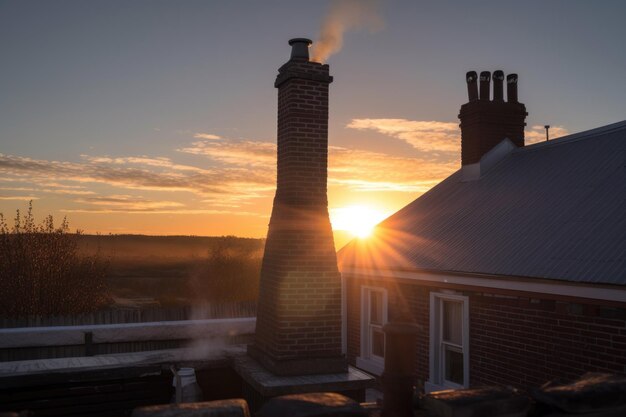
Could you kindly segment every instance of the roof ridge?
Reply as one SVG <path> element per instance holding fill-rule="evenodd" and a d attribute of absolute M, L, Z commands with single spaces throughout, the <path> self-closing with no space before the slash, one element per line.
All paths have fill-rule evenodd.
<path fill-rule="evenodd" d="M 614 131 L 622 130 L 626 129 L 626 120 L 618 122 L 587 130 L 571 134 L 551 140 L 532 144 L 516 149 L 515 152 L 522 152 L 526 150 L 531 151 L 540 148 L 562 145 L 596 136 L 600 134 L 608 133 Z"/>

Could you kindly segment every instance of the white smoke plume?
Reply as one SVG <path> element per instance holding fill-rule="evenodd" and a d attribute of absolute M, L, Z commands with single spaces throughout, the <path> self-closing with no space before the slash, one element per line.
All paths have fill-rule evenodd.
<path fill-rule="evenodd" d="M 333 0 L 328 13 L 322 23 L 319 38 L 313 45 L 312 50 L 312 61 L 319 62 L 324 62 L 333 54 L 341 50 L 343 43 L 344 32 L 352 30 L 368 29 L 371 33 L 382 29 L 384 25 L 384 21 L 379 12 L 380 0 Z"/>

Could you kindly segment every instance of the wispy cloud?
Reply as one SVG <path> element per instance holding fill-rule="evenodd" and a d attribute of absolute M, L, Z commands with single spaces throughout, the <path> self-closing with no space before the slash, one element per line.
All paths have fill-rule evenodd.
<path fill-rule="evenodd" d="M 364 119 L 353 119 L 348 123 L 346 127 L 359 130 L 371 130 L 405 141 L 416 149 L 427 152 L 446 152 L 455 153 L 459 151 L 460 147 L 460 131 L 458 123 L 434 121 L 421 121 L 402 119 L 382 118 L 378 119 L 372 118 L 366 118 Z"/>
<path fill-rule="evenodd" d="M 61 188 L 49 188 L 27 187 L 0 187 L 0 191 L 17 191 L 40 192 L 53 194 L 76 195 L 92 195 L 96 193 L 88 190 L 69 188 L 71 189 Z"/>
<path fill-rule="evenodd" d="M 30 187 L 0 187 L 0 190 L 3 191 L 30 191 L 28 192 L 36 191 L 36 188 Z"/>
<path fill-rule="evenodd" d="M 221 136 L 213 134 L 205 133 L 196 133 L 192 136 L 197 139 L 217 140 L 222 139 Z"/>
<path fill-rule="evenodd" d="M 162 168 L 178 171 L 190 171 L 204 173 L 209 173 L 209 170 L 199 168 L 194 166 L 177 164 L 173 162 L 170 158 L 162 157 L 158 157 L 152 158 L 147 156 L 129 157 L 110 157 L 81 155 L 82 158 L 89 162 L 96 164 L 132 165 L 144 166 Z"/>
<path fill-rule="evenodd" d="M 35 183 L 49 181 L 63 181 L 77 183 L 99 183 L 123 189 L 175 192 L 188 192 L 208 198 L 213 195 L 218 195 L 224 198 L 229 195 L 236 195 L 241 190 L 265 190 L 273 181 L 273 177 L 266 175 L 257 175 L 253 172 L 238 167 L 202 168 L 174 163 L 168 158 L 128 157 L 117 158 L 90 156 L 83 156 L 84 163 L 42 160 L 24 157 L 0 154 L 0 173 L 7 179 L 15 181 L 26 181 Z"/>
<path fill-rule="evenodd" d="M 329 154 L 329 184 L 343 186 L 358 191 L 390 191 L 420 193 L 427 190 L 458 168 L 458 164 L 455 159 L 448 162 L 437 162 L 422 158 L 412 158 L 397 156 L 376 152 L 338 147 L 331 147 Z"/>
<path fill-rule="evenodd" d="M 408 120 L 406 119 L 367 118 L 363 119 L 352 119 L 346 127 L 359 130 L 370 130 L 405 141 L 416 149 L 426 153 L 444 153 L 451 157 L 457 158 L 460 152 L 461 142 L 461 133 L 458 123 L 449 122 Z M 540 125 L 534 125 L 530 128 L 525 130 L 525 144 L 532 144 L 545 140 L 545 127 Z M 564 126 L 552 126 L 550 130 L 550 140 L 570 134 Z"/>
<path fill-rule="evenodd" d="M 23 201 L 38 200 L 39 198 L 35 196 L 0 196 L 0 200 L 12 200 Z"/>
<path fill-rule="evenodd" d="M 97 206 L 105 206 L 108 210 L 133 211 L 148 211 L 162 209 L 171 209 L 180 207 L 184 207 L 184 204 L 174 201 L 157 201 L 146 199 L 142 197 L 127 195 L 110 195 L 108 196 L 102 196 L 76 199 L 75 202 Z"/>
<path fill-rule="evenodd" d="M 408 158 L 370 151 L 331 146 L 329 150 L 329 186 L 339 186 L 358 191 L 379 191 L 424 192 L 458 167 L 454 159 L 449 162 L 436 162 L 421 158 Z M 202 155 L 214 160 L 245 169 L 253 168 L 255 174 L 272 179 L 269 189 L 273 191 L 276 165 L 276 144 L 268 142 L 237 140 L 229 140 L 222 142 L 199 141 L 186 148 L 179 149 L 180 152 Z"/>
<path fill-rule="evenodd" d="M 152 200 L 140 196 L 126 195 L 115 195 L 102 196 L 76 199 L 73 202 L 93 207 L 85 207 L 77 209 L 65 209 L 60 211 L 68 213 L 90 213 L 105 214 L 107 213 L 138 214 L 142 213 L 147 214 L 225 214 L 251 216 L 259 216 L 260 214 L 247 211 L 235 210 L 237 211 L 200 208 L 190 208 L 178 201 L 160 200 Z"/>
<path fill-rule="evenodd" d="M 77 196 L 81 195 L 85 196 L 86 195 L 93 195 L 97 194 L 93 191 L 86 190 L 68 189 L 41 189 L 37 191 L 40 191 L 46 193 L 64 195 L 77 195 Z"/>
<path fill-rule="evenodd" d="M 276 161 L 276 146 L 274 143 L 258 141 L 242 140 L 231 140 L 217 142 L 209 141 L 199 141 L 193 142 L 190 146 L 183 148 L 177 150 L 180 152 L 205 156 L 216 161 L 238 166 L 265 166 L 274 165 Z"/>
<path fill-rule="evenodd" d="M 45 187 L 51 187 L 61 189 L 84 189 L 87 188 L 83 185 L 76 185 L 64 184 L 57 182 L 40 182 L 39 185 Z"/>
<path fill-rule="evenodd" d="M 187 146 L 176 149 L 180 157 L 192 155 L 204 157 L 191 164 L 179 162 L 169 157 L 141 155 L 133 156 L 82 155 L 79 162 L 37 159 L 0 153 L 0 181 L 7 183 L 5 188 L 7 192 L 27 194 L 29 196 L 8 196 L 3 199 L 35 199 L 46 194 L 71 197 L 64 212 L 97 213 L 145 213 L 214 214 L 261 215 L 247 208 L 260 201 L 267 201 L 274 195 L 276 172 L 276 144 L 271 142 L 239 139 L 209 137 L 199 137 Z M 336 146 L 329 149 L 329 187 L 359 192 L 398 192 L 419 193 L 424 192 L 457 168 L 459 156 L 438 159 L 430 154 L 414 158 Z M 388 134 L 404 136 L 411 128 L 423 132 L 428 129 L 402 119 L 355 119 L 352 124 L 357 128 L 370 128 Z M 445 123 L 429 122 L 431 132 L 450 130 Z"/>

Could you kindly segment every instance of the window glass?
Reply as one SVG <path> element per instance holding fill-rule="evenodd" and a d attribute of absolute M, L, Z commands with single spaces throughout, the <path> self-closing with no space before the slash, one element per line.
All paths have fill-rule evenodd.
<path fill-rule="evenodd" d="M 466 387 L 469 381 L 468 354 L 468 327 L 469 323 L 467 313 L 469 298 L 458 294 L 441 294 L 433 293 L 431 297 L 431 311 L 430 346 L 432 357 L 429 382 L 432 386 L 427 389 L 444 389 Z"/>
<path fill-rule="evenodd" d="M 445 379 L 456 384 L 463 385 L 464 381 L 463 368 L 463 356 L 462 352 L 458 349 L 445 345 L 444 348 L 444 353 L 445 357 L 444 361 L 445 365 Z"/>
<path fill-rule="evenodd" d="M 372 334 L 372 343 L 371 350 L 372 354 L 377 356 L 384 357 L 384 336 L 383 332 L 379 329 L 372 329 L 371 336 Z"/>
<path fill-rule="evenodd" d="M 378 291 L 370 291 L 370 323 L 373 324 L 382 325 L 383 317 L 383 306 L 382 293 Z"/>
<path fill-rule="evenodd" d="M 463 305 L 462 302 L 444 300 L 443 303 L 443 341 L 455 344 L 461 346 L 462 344 L 462 309 Z"/>

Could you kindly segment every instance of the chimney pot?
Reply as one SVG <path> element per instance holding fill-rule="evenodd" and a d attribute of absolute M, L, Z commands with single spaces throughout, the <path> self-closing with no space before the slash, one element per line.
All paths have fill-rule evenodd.
<path fill-rule="evenodd" d="M 484 100 L 488 101 L 490 97 L 489 98 L 490 88 L 490 83 L 491 75 L 489 71 L 484 71 L 480 73 L 480 100 Z"/>
<path fill-rule="evenodd" d="M 503 101 L 503 86 L 504 74 L 502 70 L 498 70 L 493 72 L 493 100 L 499 102 Z"/>
<path fill-rule="evenodd" d="M 518 101 L 518 89 L 517 91 L 518 75 L 516 74 L 509 74 L 507 77 L 507 101 L 513 103 L 517 103 Z"/>
<path fill-rule="evenodd" d="M 466 79 L 468 91 L 468 95 L 469 101 L 473 101 L 478 100 L 478 94 L 477 73 L 474 71 L 470 71 L 466 73 Z"/>
<path fill-rule="evenodd" d="M 461 122 L 461 157 L 463 166 L 472 166 L 481 161 L 482 157 L 507 137 L 517 147 L 524 147 L 524 135 L 525 119 L 527 115 L 525 106 L 517 101 L 517 74 L 510 74 L 507 78 L 508 102 L 503 101 L 504 73 L 500 69 L 491 73 L 487 71 L 480 72 L 478 94 L 476 83 L 476 72 L 472 71 L 466 73 L 466 79 L 468 86 L 469 102 L 462 105 L 459 115 Z M 490 85 L 491 77 L 493 77 L 493 101 L 490 101 Z"/>
<path fill-rule="evenodd" d="M 305 38 L 294 38 L 288 41 L 289 45 L 293 47 L 292 48 L 290 59 L 302 59 L 309 60 L 309 48 L 312 43 L 312 40 Z"/>

